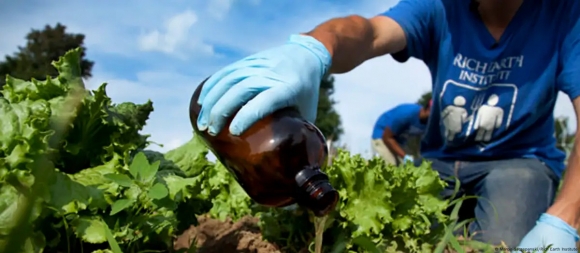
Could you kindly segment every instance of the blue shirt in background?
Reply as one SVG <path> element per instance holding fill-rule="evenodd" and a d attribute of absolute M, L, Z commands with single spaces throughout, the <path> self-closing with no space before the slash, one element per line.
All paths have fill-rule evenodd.
<path fill-rule="evenodd" d="M 382 139 L 385 128 L 389 128 L 392 132 L 398 144 L 404 146 L 408 138 L 414 136 L 420 136 L 424 133 L 426 126 L 420 122 L 419 114 L 422 107 L 417 104 L 402 104 L 384 113 L 380 116 L 375 124 L 372 135 L 372 139 Z"/>
<path fill-rule="evenodd" d="M 433 107 L 421 148 L 422 155 L 427 158 L 459 160 L 484 160 L 528 157 L 541 159 L 561 177 L 564 165 L 565 154 L 556 148 L 553 113 L 558 93 L 562 91 L 572 99 L 577 98 L 580 94 L 580 0 L 561 0 L 555 1 L 525 0 L 498 42 L 490 34 L 476 12 L 470 11 L 470 0 L 401 0 L 397 5 L 383 14 L 393 19 L 401 25 L 407 36 L 407 49 L 392 56 L 403 63 L 411 56 L 420 59 L 428 65 L 433 79 Z"/>

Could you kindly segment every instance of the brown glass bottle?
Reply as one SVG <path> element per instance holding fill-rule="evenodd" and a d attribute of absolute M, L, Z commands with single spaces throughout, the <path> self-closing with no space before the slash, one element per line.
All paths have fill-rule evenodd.
<path fill-rule="evenodd" d="M 271 207 L 283 207 L 297 203 L 313 211 L 316 216 L 323 216 L 334 209 L 338 200 L 338 192 L 330 185 L 327 175 L 320 170 L 326 165 L 328 152 L 324 136 L 314 125 L 303 119 L 295 109 L 291 108 L 282 109 L 260 120 L 239 136 L 233 136 L 228 132 L 231 117 L 222 131 L 215 136 L 211 136 L 206 131 L 200 132 L 196 124 L 201 108 L 197 103 L 204 81 L 198 86 L 193 95 L 190 104 L 190 119 L 196 134 L 201 137 L 221 163 L 233 174 L 237 181 L 251 198 L 259 204 Z"/>

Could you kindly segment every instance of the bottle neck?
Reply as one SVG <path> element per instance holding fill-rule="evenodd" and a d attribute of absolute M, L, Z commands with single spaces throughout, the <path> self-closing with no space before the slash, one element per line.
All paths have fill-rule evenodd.
<path fill-rule="evenodd" d="M 317 167 L 309 167 L 298 172 L 295 178 L 298 186 L 297 203 L 313 211 L 316 216 L 323 216 L 334 210 L 339 198 L 338 192 L 330 185 L 328 176 Z"/>

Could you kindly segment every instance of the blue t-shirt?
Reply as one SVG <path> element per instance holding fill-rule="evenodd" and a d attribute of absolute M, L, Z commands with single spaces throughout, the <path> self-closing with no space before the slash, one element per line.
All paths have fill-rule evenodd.
<path fill-rule="evenodd" d="M 385 128 L 389 127 L 399 145 L 404 146 L 408 138 L 414 136 L 419 136 L 423 134 L 426 128 L 426 124 L 421 123 L 419 116 L 420 111 L 422 107 L 417 104 L 402 104 L 382 114 L 378 119 L 373 129 L 372 139 L 381 139 L 383 135 Z"/>
<path fill-rule="evenodd" d="M 420 59 L 428 65 L 433 79 L 433 107 L 421 148 L 422 155 L 428 158 L 472 161 L 526 157 L 540 159 L 561 176 L 564 166 L 565 154 L 556 148 L 556 144 L 553 113 L 558 91 L 563 91 L 572 99 L 577 98 L 580 94 L 580 0 L 545 1 L 541 0 L 525 0 L 498 42 L 490 34 L 476 12 L 470 10 L 470 0 L 401 0 L 398 4 L 383 14 L 395 20 L 405 31 L 407 39 L 407 49 L 392 55 L 397 61 L 404 62 L 411 56 Z"/>

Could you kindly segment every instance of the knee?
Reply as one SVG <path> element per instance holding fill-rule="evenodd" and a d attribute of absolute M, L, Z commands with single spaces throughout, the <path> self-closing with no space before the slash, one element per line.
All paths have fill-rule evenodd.
<path fill-rule="evenodd" d="M 440 174 L 441 178 L 450 177 L 456 176 L 454 164 L 454 162 L 438 160 L 439 159 L 429 159 L 423 158 L 423 160 L 429 162 L 431 165 L 432 169 L 436 171 Z"/>
<path fill-rule="evenodd" d="M 534 159 L 518 159 L 502 164 L 498 164 L 498 167 L 490 171 L 485 180 L 490 184 L 504 184 L 526 188 L 526 190 L 530 188 L 541 188 L 545 191 L 547 187 L 552 187 L 557 180 L 554 178 L 553 174 L 548 167 L 539 161 Z"/>
<path fill-rule="evenodd" d="M 495 243 L 503 241 L 510 246 L 515 246 L 534 225 L 537 218 L 546 210 L 553 200 L 557 186 L 557 180 L 553 179 L 548 168 L 539 161 L 531 159 L 516 159 L 518 160 L 497 162 L 494 167 L 485 178 L 478 193 L 489 201 L 480 200 L 476 209 L 476 216 L 478 220 L 473 224 L 472 231 L 485 231 L 476 238 Z"/>
<path fill-rule="evenodd" d="M 536 160 L 528 159 L 521 159 L 521 162 L 513 163 L 508 166 L 495 168 L 485 177 L 485 187 L 490 195 L 493 195 L 494 198 L 502 199 L 519 198 L 516 202 L 526 206 L 530 203 L 536 203 L 541 206 L 548 205 L 552 202 L 554 196 L 557 190 L 558 180 L 552 177 L 550 169 L 540 162 Z"/>

